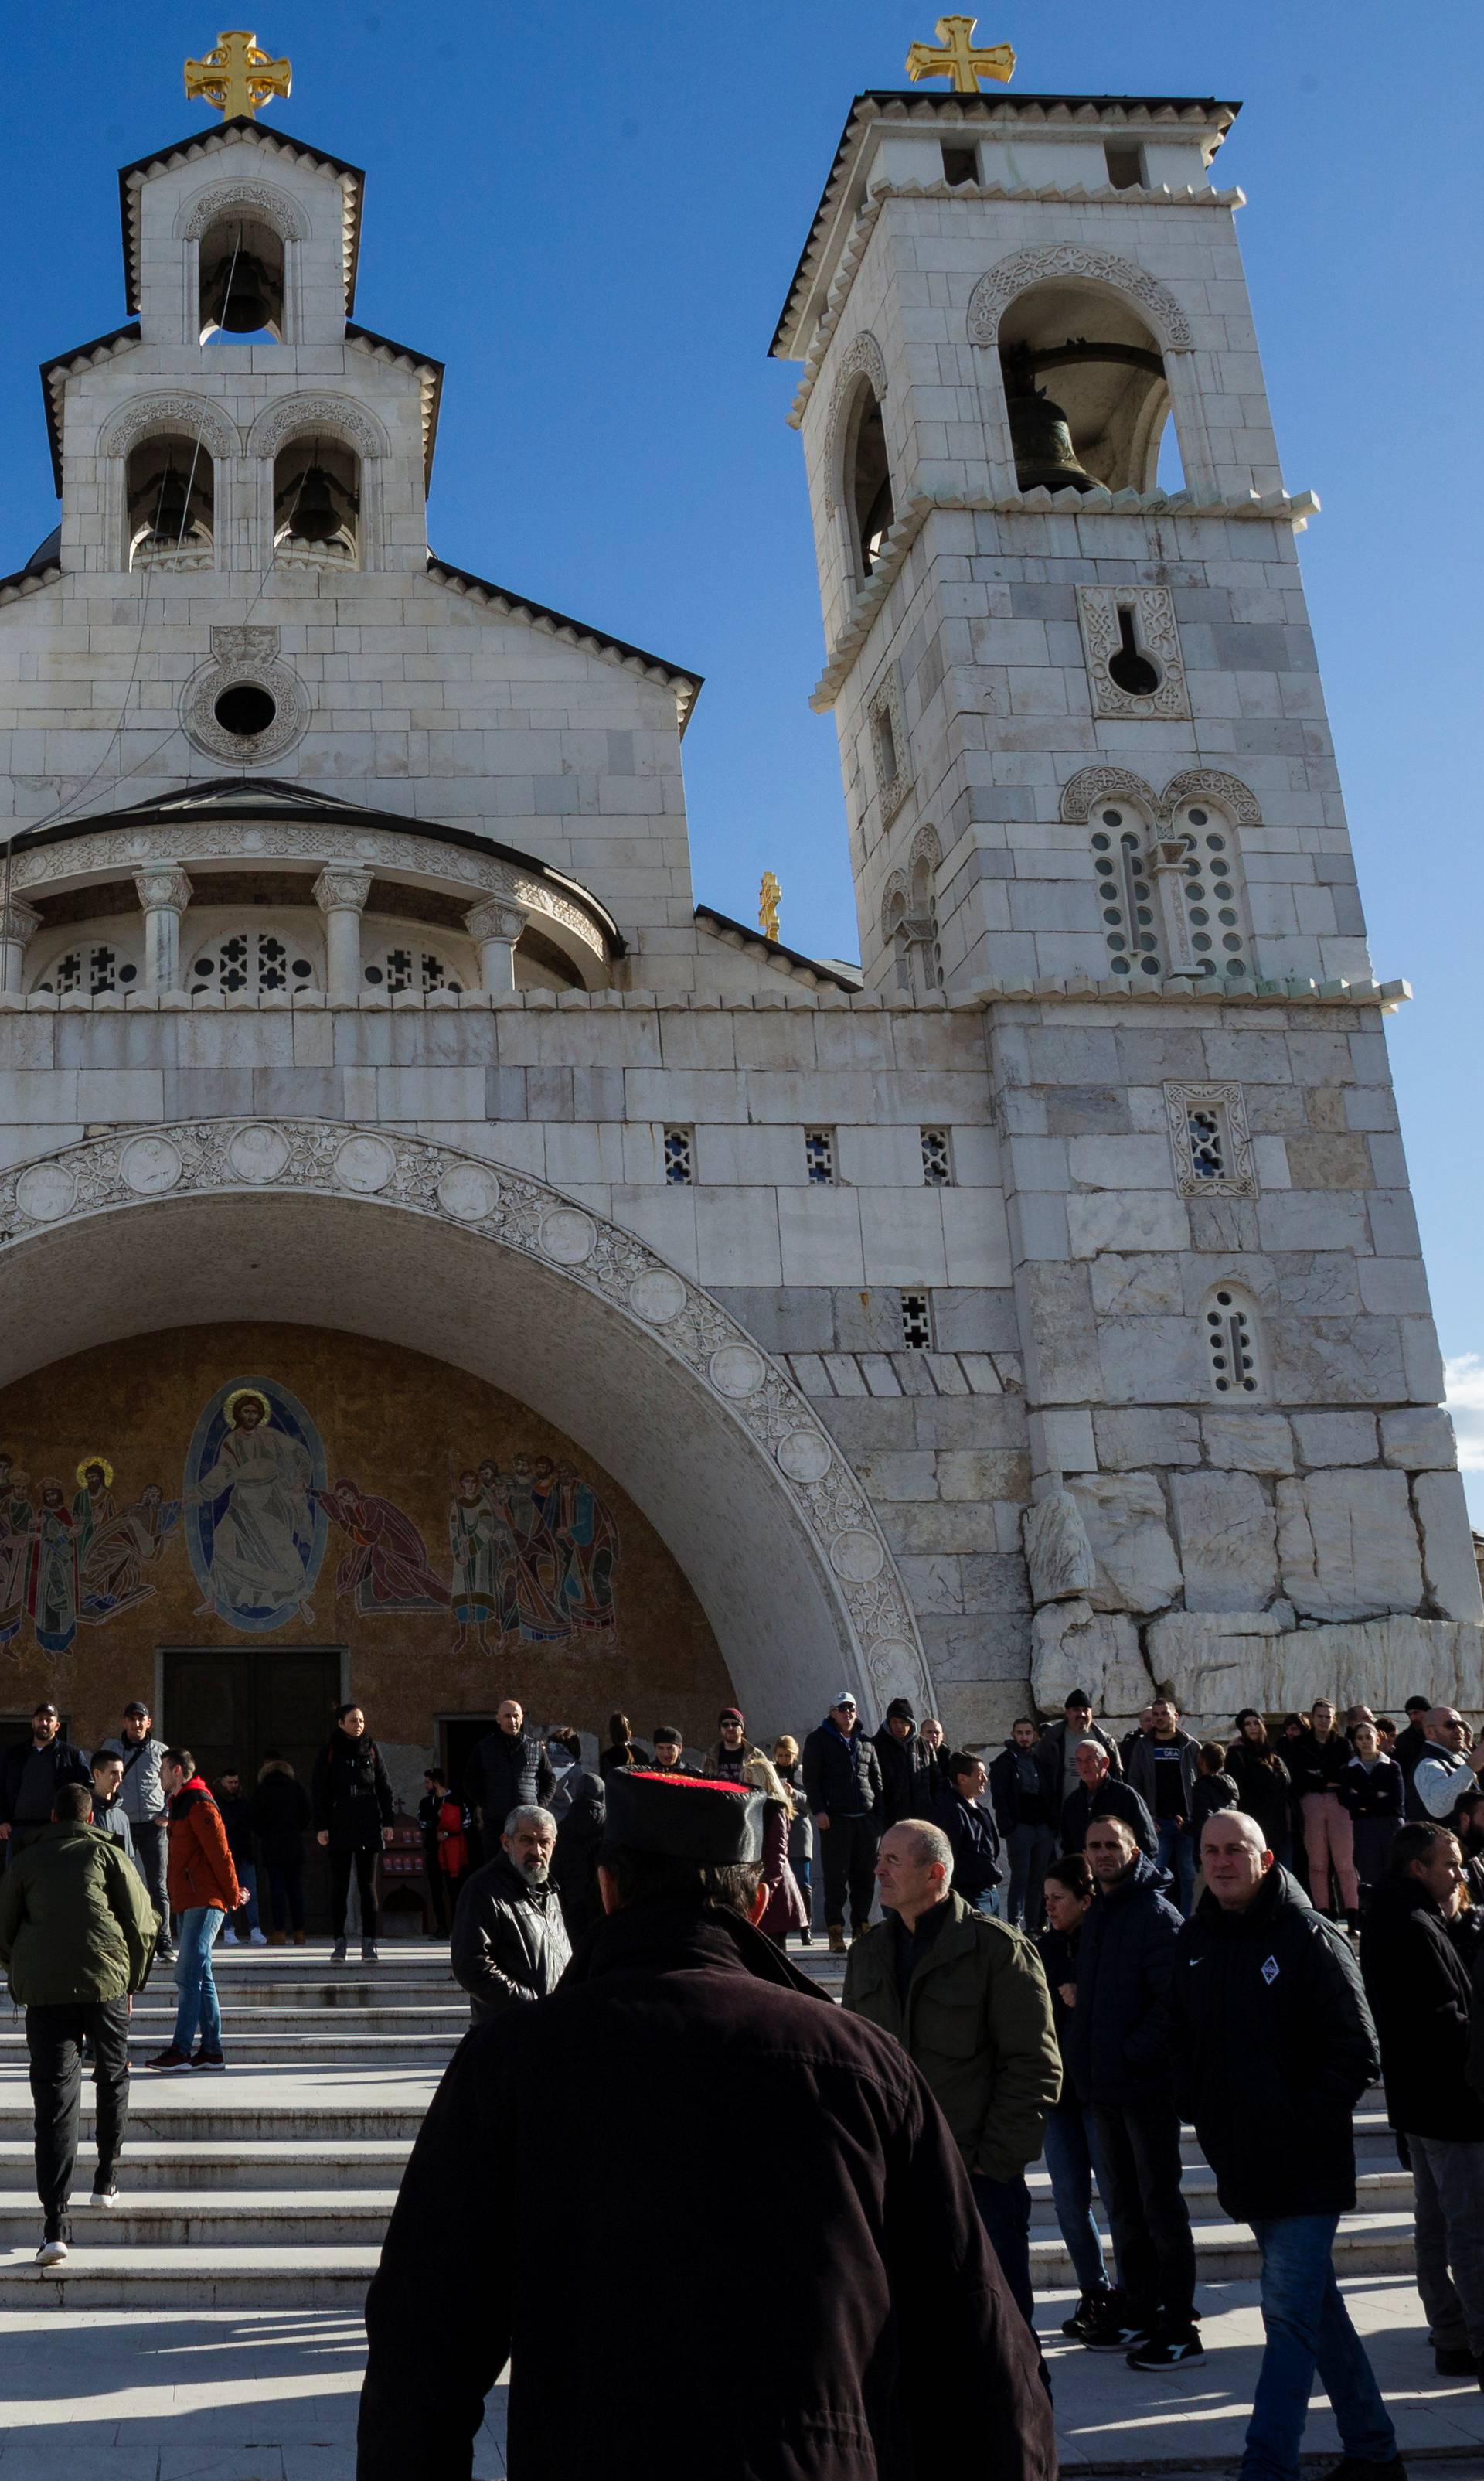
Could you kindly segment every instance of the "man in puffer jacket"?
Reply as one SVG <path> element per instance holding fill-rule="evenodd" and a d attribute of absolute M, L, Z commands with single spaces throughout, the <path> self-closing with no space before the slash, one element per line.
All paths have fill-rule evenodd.
<path fill-rule="evenodd" d="M 25 2009 L 32 2093 L 35 2101 L 37 2184 L 45 2221 L 38 2263 L 44 2269 L 65 2260 L 71 2241 L 68 2208 L 77 2152 L 83 2044 L 91 2040 L 95 2066 L 97 2164 L 92 2203 L 112 2204 L 128 2108 L 128 2025 L 133 1994 L 143 1988 L 155 1951 L 157 1918 L 142 1877 L 109 1835 L 91 1824 L 91 1789 L 65 1783 L 57 1789 L 55 1818 L 0 1876 L 0 1964 L 6 1966 L 12 1998 Z"/>
<path fill-rule="evenodd" d="M 883 1800 L 883 1787 L 878 1753 L 859 1721 L 856 1698 L 848 1689 L 839 1692 L 822 1723 L 806 1737 L 801 1759 L 805 1789 L 822 1858 L 825 1921 L 831 1952 L 846 1952 L 845 1920 L 847 1893 L 853 1936 L 862 1936 L 868 1924 L 874 1893 L 874 1870 Z"/>
<path fill-rule="evenodd" d="M 179 2003 L 171 2045 L 146 2064 L 165 2073 L 191 2069 L 221 2070 L 223 2066 L 221 2013 L 212 1972 L 212 1947 L 226 1917 L 244 1904 L 220 1810 L 188 1750 L 169 1749 L 162 1763 L 161 1779 L 169 1800 L 168 1891 L 170 1907 L 179 1919 L 175 1972 Z M 198 2026 L 201 2046 L 192 2053 Z"/>
<path fill-rule="evenodd" d="M 1160 2030 L 1182 1918 L 1162 1893 L 1166 1875 L 1138 1849 L 1133 1829 L 1121 1817 L 1106 1815 L 1089 1822 L 1084 1849 L 1099 1891 L 1080 1933 L 1069 2063 L 1079 2097 L 1091 2111 L 1102 2158 L 1100 2171 L 1123 2287 L 1111 2293 L 1088 2349 L 1125 2352 L 1131 2366 L 1154 2371 L 1203 2362 L 1193 2317 L 1196 2257 L 1183 2192 L 1180 2123 L 1173 2097 L 1167 2033 Z"/>

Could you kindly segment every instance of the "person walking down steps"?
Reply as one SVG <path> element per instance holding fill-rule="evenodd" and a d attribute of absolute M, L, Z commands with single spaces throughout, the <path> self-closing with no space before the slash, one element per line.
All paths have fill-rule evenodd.
<path fill-rule="evenodd" d="M 364 1711 L 352 1700 L 338 1709 L 330 1740 L 318 1756 L 314 1769 L 312 1802 L 318 1843 L 330 1852 L 332 1963 L 347 1961 L 346 1921 L 352 1867 L 356 1880 L 362 1926 L 361 1962 L 378 1963 L 376 1876 L 376 1858 L 392 1838 L 395 1810 L 389 1779 L 378 1746 L 368 1735 Z"/>

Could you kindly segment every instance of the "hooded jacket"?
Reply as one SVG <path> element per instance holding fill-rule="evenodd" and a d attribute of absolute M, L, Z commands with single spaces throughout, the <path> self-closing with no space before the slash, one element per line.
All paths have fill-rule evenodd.
<path fill-rule="evenodd" d="M 0 1879 L 0 1964 L 6 1968 L 13 2000 L 24 2007 L 104 2004 L 143 1988 L 153 1955 L 160 1923 L 141 1875 L 107 1834 L 94 1826 L 56 1821 L 42 1828 L 32 1843 L 8 1866 Z"/>
<path fill-rule="evenodd" d="M 1375 2031 L 1353 1956 L 1342 1933 L 1315 1911 L 1294 1877 L 1275 1864 L 1245 1911 L 1227 1913 L 1209 1890 L 1179 1932 L 1169 1984 L 1168 2020 L 1177 2065 L 1176 2097 L 1183 2118 L 1192 2121 L 1216 2180 L 1220 2206 L 1236 2221 L 1341 2213 L 1355 2207 L 1354 2107 L 1378 2068 Z"/>
<path fill-rule="evenodd" d="M 903 2007 L 897 1975 L 898 1923 L 892 1915 L 853 1941 L 846 1965 L 843 2005 L 897 2037 L 923 2074 L 947 2120 L 966 2168 L 1001 2181 L 1020 2177 L 1041 2152 L 1046 2115 L 1060 2096 L 1061 2069 L 1051 2000 L 1037 1950 L 1022 1933 L 979 1915 L 957 1893 L 950 1892 L 950 1918 L 915 1963 Z"/>
<path fill-rule="evenodd" d="M 683 1897 L 639 1904 L 602 1920 L 582 1943 L 556 1996 L 473 2031 L 446 2071 L 412 2151 L 366 2306 L 369 2356 L 359 2421 L 358 2481 L 396 2481 L 435 2468 L 439 2481 L 468 2481 L 485 2396 L 509 2359 L 508 2468 L 548 2481 L 591 2481 L 607 2450 L 617 2470 L 665 2481 L 937 2481 L 963 2462 L 965 2404 L 974 2406 L 976 2459 L 994 2481 L 1054 2481 L 1054 2426 L 1032 2342 L 985 2239 L 956 2148 L 927 2087 L 896 2040 L 828 2002 L 769 1942 L 736 1917 Z M 780 2219 L 718 2198 L 714 2181 L 681 2181 L 657 2208 L 638 2191 L 586 2218 L 575 2247 L 570 2217 L 550 2210 L 553 2163 L 575 2195 L 610 2195 L 616 2164 L 732 2159 L 746 2131 L 766 2126 L 768 2149 L 789 2165 L 787 2311 L 740 2372 L 738 2307 L 777 2295 Z M 684 2380 L 691 2416 L 615 2432 L 615 2408 L 632 2400 L 635 2371 L 653 2359 L 657 2338 Z M 453 2285 L 429 2278 L 447 2251 L 451 2197 L 479 2240 Z M 437 2406 L 437 2447 L 430 2462 L 429 2404 Z"/>
<path fill-rule="evenodd" d="M 530 2005 L 554 1991 L 569 1960 L 571 1949 L 557 1886 L 550 1880 L 538 1888 L 532 1885 L 502 1849 L 469 1878 L 459 1896 L 453 1922 L 450 1959 L 454 1976 L 470 1995 L 476 2025 L 514 2006 Z"/>
<path fill-rule="evenodd" d="M 168 1890 L 170 1911 L 178 1913 L 199 1908 L 235 1912 L 247 1899 L 237 1880 L 220 1810 L 204 1780 L 198 1774 L 190 1779 L 172 1798 L 169 1808 Z"/>
<path fill-rule="evenodd" d="M 1472 1987 L 1471 1970 L 1435 1900 L 1418 1878 L 1411 1875 L 1384 1880 L 1373 1893 L 1362 1929 L 1361 1968 L 1379 2040 L 1390 2125 L 1408 2133 L 1477 2144 L 1484 2141 L 1484 2096 L 1470 2079 L 1470 2015 Z"/>
<path fill-rule="evenodd" d="M 1112 1887 L 1101 1887 L 1080 1929 L 1069 2063 L 1080 2098 L 1085 2104 L 1123 2105 L 1166 2097 L 1170 2087 L 1170 2064 L 1157 2023 L 1167 1997 L 1182 1917 L 1161 1892 L 1167 1877 L 1146 1855 L 1137 1852 L 1127 1873 Z"/>

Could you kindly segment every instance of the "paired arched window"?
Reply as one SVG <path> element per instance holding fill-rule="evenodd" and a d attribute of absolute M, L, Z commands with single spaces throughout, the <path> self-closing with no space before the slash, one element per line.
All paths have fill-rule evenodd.
<path fill-rule="evenodd" d="M 881 918 L 884 941 L 892 958 L 891 979 L 897 988 L 921 1000 L 943 990 L 945 982 L 938 912 L 936 869 L 942 854 L 935 830 L 926 825 L 919 830 L 906 869 L 894 872 L 884 894 Z"/>
<path fill-rule="evenodd" d="M 1166 832 L 1155 832 L 1129 800 L 1095 804 L 1091 816 L 1091 849 L 1100 918 L 1114 977 L 1159 979 L 1180 974 L 1239 985 L 1253 977 L 1252 940 L 1235 829 L 1225 816 L 1205 800 L 1181 802 Z"/>

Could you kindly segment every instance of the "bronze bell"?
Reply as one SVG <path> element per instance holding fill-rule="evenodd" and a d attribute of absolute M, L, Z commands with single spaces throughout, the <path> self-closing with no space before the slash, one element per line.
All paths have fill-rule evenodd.
<path fill-rule="evenodd" d="M 148 541 L 151 550 L 173 551 L 195 532 L 185 480 L 169 467 L 162 480 Z"/>
<path fill-rule="evenodd" d="M 287 494 L 291 504 L 289 520 L 292 536 L 314 544 L 332 541 L 342 531 L 349 515 L 355 514 L 356 504 L 352 495 L 346 493 L 325 469 L 316 462 L 305 469 L 296 494 Z"/>
<path fill-rule="evenodd" d="M 1023 492 L 1041 487 L 1053 492 L 1070 487 L 1081 493 L 1100 487 L 1095 480 L 1079 463 L 1064 410 L 1033 387 L 1008 394 L 1007 403 L 1018 486 Z"/>
<path fill-rule="evenodd" d="M 225 333 L 250 334 L 265 328 L 276 314 L 273 284 L 263 263 L 249 252 L 228 253 L 210 271 L 203 299 L 210 320 Z"/>

